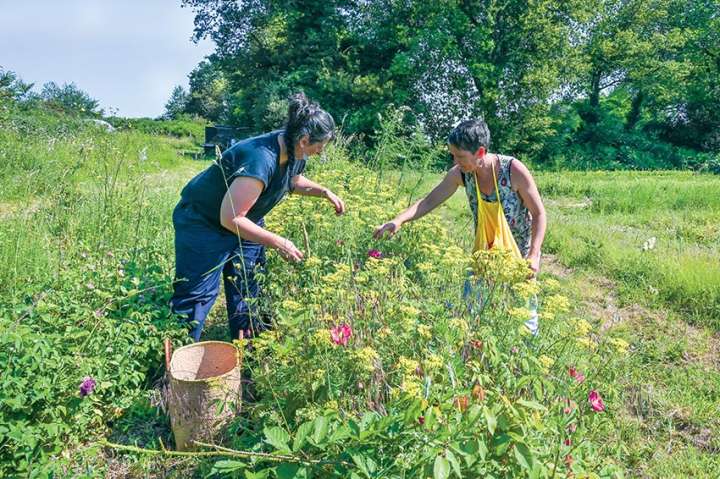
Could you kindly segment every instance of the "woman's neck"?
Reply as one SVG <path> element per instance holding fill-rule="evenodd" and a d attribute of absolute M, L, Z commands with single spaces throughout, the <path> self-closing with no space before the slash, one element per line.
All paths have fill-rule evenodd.
<path fill-rule="evenodd" d="M 285 133 L 281 133 L 278 137 L 278 143 L 280 148 L 279 163 L 281 166 L 287 163 L 289 158 L 287 154 L 288 150 L 286 143 Z"/>
<path fill-rule="evenodd" d="M 285 133 L 281 133 L 278 137 L 278 141 L 280 148 L 280 164 L 284 164 L 289 160 L 288 155 L 289 147 L 288 149 Z M 298 146 L 294 146 L 294 158 L 301 158 L 304 156 L 304 152 L 302 148 Z"/>
<path fill-rule="evenodd" d="M 475 170 L 479 175 L 486 172 L 490 172 L 495 166 L 497 155 L 489 153 L 487 153 L 481 158 L 479 158 L 476 166 Z"/>

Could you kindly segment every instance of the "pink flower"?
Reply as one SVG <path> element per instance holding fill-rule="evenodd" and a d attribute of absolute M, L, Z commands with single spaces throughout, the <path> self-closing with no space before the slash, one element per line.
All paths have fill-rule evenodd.
<path fill-rule="evenodd" d="M 605 406 L 598 392 L 594 390 L 591 390 L 588 397 L 588 400 L 593 410 L 597 412 L 601 412 L 605 410 Z"/>
<path fill-rule="evenodd" d="M 83 379 L 83 380 L 79 388 L 81 397 L 87 396 L 93 392 L 96 385 L 96 381 L 92 377 L 88 376 Z"/>
<path fill-rule="evenodd" d="M 567 406 L 563 409 L 563 413 L 566 415 L 570 414 L 572 412 L 572 408 L 571 408 L 568 406 Z"/>
<path fill-rule="evenodd" d="M 567 446 L 571 446 L 571 440 L 568 438 L 564 440 L 564 445 Z"/>
<path fill-rule="evenodd" d="M 373 258 L 377 259 L 381 259 L 383 255 L 382 254 L 379 250 L 375 249 L 370 249 L 367 254 L 369 255 L 367 256 Z"/>
<path fill-rule="evenodd" d="M 424 425 L 425 423 L 425 417 L 423 416 L 419 416 L 418 418 L 418 422 L 420 425 Z"/>
<path fill-rule="evenodd" d="M 568 371 L 568 374 L 573 378 L 579 383 L 580 383 L 584 382 L 585 378 L 584 374 L 576 370 L 575 367 L 570 367 Z"/>
<path fill-rule="evenodd" d="M 572 434 L 573 433 L 576 431 L 577 427 L 576 423 L 572 423 L 567 426 L 567 431 Z"/>
<path fill-rule="evenodd" d="M 343 324 L 335 327 L 330 330 L 332 340 L 335 344 L 339 345 L 346 346 L 348 341 L 352 334 L 352 329 L 348 324 L 344 323 Z"/>

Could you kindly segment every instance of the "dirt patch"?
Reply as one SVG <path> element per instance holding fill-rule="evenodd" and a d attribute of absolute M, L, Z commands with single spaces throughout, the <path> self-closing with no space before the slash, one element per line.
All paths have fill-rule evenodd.
<path fill-rule="evenodd" d="M 541 261 L 541 272 L 545 272 L 555 276 L 563 279 L 567 279 L 573 272 L 573 270 L 564 266 L 557 258 L 555 255 L 543 253 Z"/>
<path fill-rule="evenodd" d="M 592 205 L 592 199 L 587 197 L 583 198 L 562 197 L 558 198 L 548 198 L 544 199 L 545 206 L 560 208 L 578 209 L 587 208 Z"/>

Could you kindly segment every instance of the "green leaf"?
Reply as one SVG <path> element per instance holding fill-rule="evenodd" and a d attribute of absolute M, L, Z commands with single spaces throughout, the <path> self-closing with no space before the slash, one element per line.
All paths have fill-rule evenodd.
<path fill-rule="evenodd" d="M 307 438 L 312 430 L 315 422 L 309 421 L 311 422 L 306 422 L 300 425 L 295 435 L 292 448 L 293 452 L 297 452 L 305 445 Z"/>
<path fill-rule="evenodd" d="M 314 423 L 313 440 L 316 445 L 319 445 L 325 438 L 327 434 L 329 422 L 327 417 L 323 416 L 320 416 L 315 419 Z"/>
<path fill-rule="evenodd" d="M 487 408 L 485 408 L 484 411 L 485 418 L 488 429 L 491 435 L 493 435 L 496 429 L 497 424 L 497 420 L 494 414 Z"/>
<path fill-rule="evenodd" d="M 511 437 L 506 434 L 502 434 L 493 439 L 492 446 L 494 450 L 493 452 L 495 456 L 500 456 L 504 455 L 511 443 Z"/>
<path fill-rule="evenodd" d="M 221 460 L 216 462 L 215 462 L 211 470 L 211 474 L 216 474 L 227 473 L 235 471 L 246 468 L 246 464 L 240 461 L 234 460 Z"/>
<path fill-rule="evenodd" d="M 297 464 L 290 464 L 284 463 L 276 467 L 276 474 L 278 479 L 299 479 L 307 477 L 307 469 Z"/>
<path fill-rule="evenodd" d="M 266 479 L 269 475 L 272 469 L 266 469 L 256 472 L 249 471 L 245 471 L 245 475 L 246 479 Z"/>
<path fill-rule="evenodd" d="M 450 466 L 447 459 L 441 455 L 438 455 L 435 460 L 434 467 L 434 479 L 448 479 L 450 471 Z"/>
<path fill-rule="evenodd" d="M 514 452 L 515 456 L 519 463 L 524 469 L 529 470 L 532 468 L 533 460 L 532 453 L 526 445 L 522 443 L 516 443 L 514 448 Z"/>
<path fill-rule="evenodd" d="M 460 465 L 455 455 L 454 455 L 452 451 L 448 450 L 446 452 L 446 456 L 456 475 L 459 479 L 463 479 L 463 477 L 461 473 L 461 470 Z"/>
<path fill-rule="evenodd" d="M 363 454 L 359 453 L 350 453 L 351 457 L 353 461 L 364 475 L 369 478 L 370 477 L 370 473 L 367 466 L 366 462 L 366 458 Z"/>
<path fill-rule="evenodd" d="M 287 453 L 291 453 L 289 446 L 288 447 L 289 436 L 287 432 L 281 428 L 276 426 L 271 428 L 265 428 L 264 432 L 266 437 L 265 442 L 271 445 L 276 449 L 282 452 Z"/>
<path fill-rule="evenodd" d="M 329 437 L 328 442 L 332 444 L 339 442 L 349 437 L 350 437 L 350 430 L 348 426 L 342 426 L 337 428 Z"/>
<path fill-rule="evenodd" d="M 539 403 L 535 401 L 528 401 L 523 399 L 519 399 L 517 403 L 528 408 L 533 409 L 540 411 L 545 411 L 546 407 Z"/>
<path fill-rule="evenodd" d="M 480 416 L 483 411 L 481 406 L 475 404 L 470 407 L 470 408 L 468 412 L 467 417 L 468 424 L 474 424 Z"/>

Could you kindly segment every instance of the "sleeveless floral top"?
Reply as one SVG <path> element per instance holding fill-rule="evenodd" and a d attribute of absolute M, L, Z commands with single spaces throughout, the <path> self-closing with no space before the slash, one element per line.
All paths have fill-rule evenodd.
<path fill-rule="evenodd" d="M 500 162 L 500 172 L 497 180 L 502 208 L 511 231 L 519 249 L 524 258 L 529 252 L 531 237 L 531 214 L 516 191 L 512 191 L 511 184 L 510 166 L 515 158 L 504 155 L 497 155 Z M 473 217 L 475 228 L 474 233 L 477 229 L 478 217 L 477 209 L 478 203 L 476 191 L 474 174 L 461 172 L 466 193 Z M 481 192 L 483 200 L 491 202 L 497 201 L 495 190 L 489 196 Z"/>

